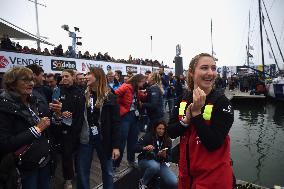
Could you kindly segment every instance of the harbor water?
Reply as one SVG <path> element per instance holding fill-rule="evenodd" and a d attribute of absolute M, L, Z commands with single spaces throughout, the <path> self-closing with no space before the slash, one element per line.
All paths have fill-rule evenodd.
<path fill-rule="evenodd" d="M 231 156 L 234 163 L 233 167 L 236 178 L 242 180 L 250 182 L 267 187 L 271 188 L 275 185 L 284 186 L 284 103 L 272 101 L 267 101 L 262 103 L 253 100 L 249 102 L 237 102 L 233 103 L 234 109 L 234 123 L 230 131 L 231 141 Z"/>

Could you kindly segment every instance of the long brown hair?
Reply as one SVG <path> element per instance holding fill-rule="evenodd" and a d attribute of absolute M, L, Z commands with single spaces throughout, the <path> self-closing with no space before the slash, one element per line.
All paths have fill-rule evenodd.
<path fill-rule="evenodd" d="M 214 57 L 207 53 L 202 53 L 200 54 L 199 54 L 192 58 L 189 65 L 189 73 L 190 71 L 194 74 L 196 66 L 200 59 L 200 58 L 205 57 L 211 57 L 215 62 Z M 188 74 L 187 81 L 189 90 L 193 91 L 194 89 L 194 83 L 193 79 L 190 75 L 188 72 Z"/>
<path fill-rule="evenodd" d="M 89 74 L 91 74 L 95 77 L 97 84 L 92 87 L 88 86 L 85 95 L 86 93 L 86 100 L 88 108 L 90 105 L 90 100 L 89 102 L 91 91 L 96 91 L 97 97 L 97 99 L 95 105 L 98 108 L 102 107 L 105 99 L 107 98 L 109 92 L 111 91 L 107 84 L 107 81 L 106 76 L 102 68 L 95 67 L 91 67 L 93 68 L 90 68 Z"/>
<path fill-rule="evenodd" d="M 163 141 L 163 145 L 162 147 L 164 148 L 170 145 L 172 141 L 171 140 L 169 136 L 168 137 L 167 127 L 168 127 L 166 122 L 162 120 L 155 122 L 153 126 L 153 132 L 152 130 L 153 136 L 153 138 L 156 137 L 157 133 L 156 134 L 156 129 L 160 124 L 164 125 L 165 129 L 165 132 L 162 138 L 164 139 L 162 139 Z"/>

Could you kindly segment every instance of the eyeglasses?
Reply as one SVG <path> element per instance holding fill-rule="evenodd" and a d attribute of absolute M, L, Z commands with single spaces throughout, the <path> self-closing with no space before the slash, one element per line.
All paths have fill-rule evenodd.
<path fill-rule="evenodd" d="M 34 81 L 34 78 L 32 77 L 23 77 L 18 80 L 20 80 L 26 83 L 29 83 Z"/>

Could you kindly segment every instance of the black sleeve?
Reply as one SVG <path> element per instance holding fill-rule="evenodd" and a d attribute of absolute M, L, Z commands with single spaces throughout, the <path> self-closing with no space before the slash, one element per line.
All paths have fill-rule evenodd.
<path fill-rule="evenodd" d="M 112 119 L 111 123 L 112 123 L 111 129 L 112 135 L 111 133 L 112 139 L 112 146 L 114 149 L 118 149 L 120 145 L 120 127 L 120 111 L 119 106 L 116 101 L 116 97 L 114 97 L 115 99 L 115 105 L 111 107 L 111 111 L 110 112 Z"/>
<path fill-rule="evenodd" d="M 147 140 L 147 135 L 149 134 L 146 134 L 142 136 L 138 141 L 135 146 L 135 150 L 134 148 L 135 153 L 139 153 L 143 152 L 143 147 L 146 146 Z"/>
<path fill-rule="evenodd" d="M 74 104 L 73 109 L 72 116 L 72 132 L 75 136 L 79 137 L 81 132 L 82 125 L 84 117 L 85 100 L 83 96 L 81 95 L 79 95 L 75 97 L 73 102 Z M 72 102 L 66 102 L 68 103 L 72 103 Z M 79 94 L 78 92 L 77 94 Z"/>
<path fill-rule="evenodd" d="M 13 119 L 15 119 L 14 117 L 7 115 L 4 113 L 0 113 L 0 145 L 1 153 L 7 153 L 14 152 L 19 148 L 24 145 L 29 144 L 31 144 L 34 139 L 36 139 L 34 135 L 32 133 L 28 128 L 25 130 L 19 133 L 15 134 L 13 134 Z M 25 127 L 25 125 L 22 126 Z"/>
<path fill-rule="evenodd" d="M 180 123 L 179 119 L 178 114 L 179 116 L 179 105 L 182 100 L 182 96 L 178 98 L 177 102 L 174 106 L 173 110 L 168 123 L 168 135 L 172 138 L 174 139 L 182 135 L 186 129 L 188 129 L 189 128 L 184 126 Z"/>
<path fill-rule="evenodd" d="M 159 103 L 159 99 L 162 97 L 160 89 L 157 87 L 153 88 L 152 86 L 148 92 L 147 90 L 147 99 L 149 99 L 151 100 L 144 103 L 143 104 L 143 108 L 151 109 L 155 109 L 160 108 L 156 106 L 160 105 L 157 103 Z"/>
<path fill-rule="evenodd" d="M 202 143 L 207 149 L 209 151 L 213 151 L 217 149 L 222 146 L 226 137 L 227 136 L 232 125 L 234 120 L 233 109 L 231 104 L 229 100 L 224 96 L 217 101 L 219 102 L 215 104 L 213 108 L 212 117 L 212 123 L 210 126 L 206 125 L 205 121 L 203 118 L 202 114 L 199 115 L 192 118 L 191 118 L 190 122 L 195 126 L 197 133 L 198 136 Z"/>

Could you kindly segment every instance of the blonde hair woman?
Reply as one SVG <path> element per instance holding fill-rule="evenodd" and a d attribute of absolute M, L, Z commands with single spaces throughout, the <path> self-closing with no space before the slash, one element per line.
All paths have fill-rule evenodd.
<path fill-rule="evenodd" d="M 119 135 L 119 126 L 120 120 L 119 111 L 119 107 L 116 101 L 116 97 L 111 91 L 107 84 L 106 76 L 103 70 L 100 68 L 95 67 L 90 69 L 90 72 L 86 75 L 87 87 L 85 95 L 86 100 L 83 123 L 80 139 L 80 145 L 78 158 L 77 183 L 77 189 L 89 189 L 90 187 L 89 178 L 94 148 L 96 151 L 100 161 L 102 173 L 103 187 L 105 189 L 113 189 L 113 171 L 112 162 L 120 156 L 119 149 L 120 136 Z"/>
<path fill-rule="evenodd" d="M 151 132 L 152 131 L 152 127 L 155 122 L 163 120 L 164 115 L 163 106 L 163 99 L 164 91 L 160 74 L 158 73 L 150 73 L 148 77 L 148 83 L 150 86 L 146 91 L 147 96 L 145 102 L 140 104 L 140 105 L 142 108 L 146 108 L 147 114 L 150 120 L 150 124 L 149 122 L 147 129 L 147 132 Z"/>

